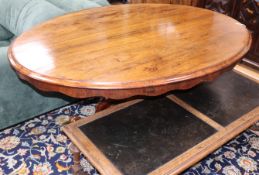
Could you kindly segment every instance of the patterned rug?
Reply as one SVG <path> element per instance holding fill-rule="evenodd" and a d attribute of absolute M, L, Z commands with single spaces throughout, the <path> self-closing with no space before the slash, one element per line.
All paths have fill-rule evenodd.
<path fill-rule="evenodd" d="M 62 174 L 66 175 L 71 173 L 70 167 L 73 163 L 73 159 L 68 147 L 71 143 L 61 130 L 61 125 L 69 120 L 69 116 L 76 116 L 86 117 L 95 113 L 95 108 L 96 104 L 85 101 L 77 104 L 70 105 L 35 118 L 31 120 L 0 132 L 0 175 L 9 174 L 29 175 L 30 174 L 39 175 L 58 174 Z M 182 174 L 189 175 L 214 174 L 239 175 L 254 175 L 259 174 L 259 133 L 252 130 L 247 130 L 237 137 L 210 155 L 199 163 L 187 170 Z M 99 174 L 88 162 L 82 155 L 81 160 L 81 164 L 85 171 L 93 175 Z"/>

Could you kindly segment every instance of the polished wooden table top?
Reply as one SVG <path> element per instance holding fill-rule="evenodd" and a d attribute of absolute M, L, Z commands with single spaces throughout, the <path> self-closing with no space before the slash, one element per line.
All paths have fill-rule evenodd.
<path fill-rule="evenodd" d="M 251 37 L 246 27 L 234 19 L 212 11 L 186 6 L 162 4 L 137 4 L 133 5 L 120 5 L 90 9 L 55 18 L 34 28 L 18 37 L 9 49 L 9 58 L 12 65 L 22 79 L 26 80 L 41 90 L 50 91 L 55 91 L 79 98 L 94 96 L 102 96 L 117 99 L 138 95 L 158 95 L 174 89 L 187 89 L 201 82 L 214 79 L 223 72 L 233 67 L 248 50 L 251 42 Z"/>

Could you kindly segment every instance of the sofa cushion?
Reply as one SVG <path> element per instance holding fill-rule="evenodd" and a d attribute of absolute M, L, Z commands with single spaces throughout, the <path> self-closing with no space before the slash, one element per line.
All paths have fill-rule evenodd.
<path fill-rule="evenodd" d="M 111 4 L 106 0 L 90 0 L 102 6 L 107 6 Z"/>
<path fill-rule="evenodd" d="M 17 36 L 34 26 L 47 20 L 57 16 L 63 15 L 65 12 L 61 9 L 50 3 L 46 1 L 40 0 L 0 0 L 0 24 Z"/>
<path fill-rule="evenodd" d="M 53 4 L 67 12 L 71 12 L 78 11 L 84 9 L 92 8 L 96 7 L 100 7 L 100 5 L 94 2 L 87 0 L 46 0 Z"/>
<path fill-rule="evenodd" d="M 9 39 L 14 35 L 6 29 L 1 25 L 0 26 L 0 41 L 6 40 Z"/>
<path fill-rule="evenodd" d="M 62 96 L 55 93 L 40 92 L 26 83 L 20 80 L 13 69 L 11 67 L 7 56 L 7 52 L 8 48 L 6 47 L 0 47 L 0 130 L 11 125 L 18 123 L 38 115 L 54 109 L 58 108 L 71 102 L 75 99 L 70 98 L 66 98 Z"/>
<path fill-rule="evenodd" d="M 0 41 L 0 47 L 4 47 L 9 46 L 10 42 L 9 40 L 4 40 L 6 41 Z"/>

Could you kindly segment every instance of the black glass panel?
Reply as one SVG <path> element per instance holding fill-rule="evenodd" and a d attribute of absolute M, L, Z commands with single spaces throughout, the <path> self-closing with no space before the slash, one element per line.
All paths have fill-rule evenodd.
<path fill-rule="evenodd" d="M 80 128 L 90 139 L 113 163 L 123 174 L 130 175 L 143 175 L 148 173 L 182 153 L 195 145 L 214 133 L 216 133 L 214 129 L 168 99 L 166 98 L 156 98 L 154 99 L 149 99 L 112 114 L 106 117 L 85 125 Z"/>
<path fill-rule="evenodd" d="M 192 106 L 222 125 L 226 126 L 227 125 L 243 115 L 247 113 L 259 105 L 259 85 L 254 82 L 231 71 L 226 73 L 220 77 L 216 80 L 210 83 L 205 83 L 197 86 L 191 89 L 186 91 L 182 91 L 174 92 L 174 94 Z"/>

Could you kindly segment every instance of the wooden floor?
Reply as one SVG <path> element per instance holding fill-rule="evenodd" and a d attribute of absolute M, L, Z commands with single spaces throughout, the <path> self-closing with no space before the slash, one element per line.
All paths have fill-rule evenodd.
<path fill-rule="evenodd" d="M 235 66 L 234 71 L 239 74 L 258 83 L 259 83 L 259 71 L 249 67 L 243 64 L 238 64 L 240 65 Z"/>

